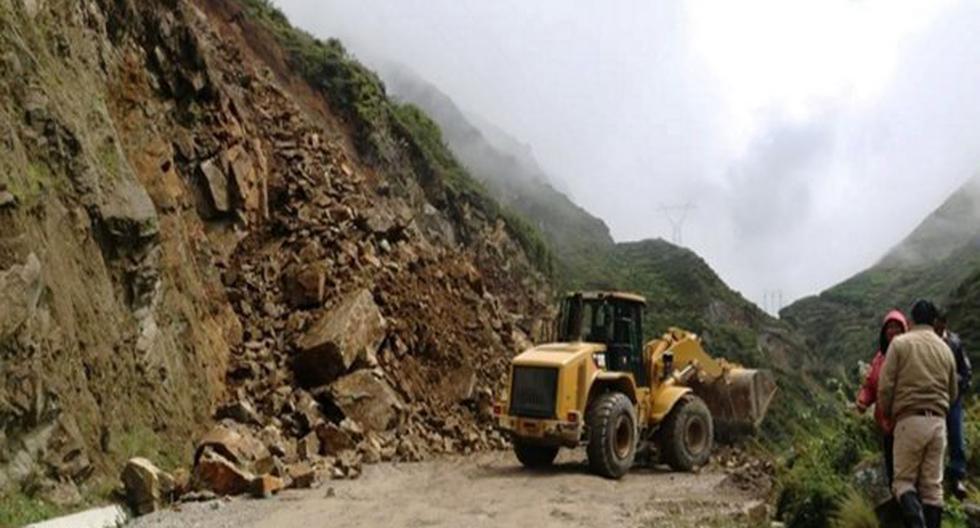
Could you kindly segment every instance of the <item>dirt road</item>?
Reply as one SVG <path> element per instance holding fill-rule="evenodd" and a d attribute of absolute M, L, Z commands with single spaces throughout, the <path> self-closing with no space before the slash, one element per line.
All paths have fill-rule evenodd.
<path fill-rule="evenodd" d="M 385 464 L 366 467 L 362 477 L 354 481 L 327 481 L 314 490 L 288 491 L 268 500 L 240 499 L 180 505 L 180 511 L 160 512 L 137 520 L 132 526 L 140 528 L 183 528 L 187 527 L 244 528 L 383 527 L 491 527 L 530 526 L 536 528 L 580 526 L 601 527 L 669 527 L 752 526 L 742 511 L 757 498 L 736 488 L 723 472 L 707 471 L 697 475 L 638 468 L 621 481 L 610 481 L 589 474 L 581 450 L 564 454 L 554 469 L 534 473 L 521 468 L 510 453 L 499 452 L 413 464 Z"/>

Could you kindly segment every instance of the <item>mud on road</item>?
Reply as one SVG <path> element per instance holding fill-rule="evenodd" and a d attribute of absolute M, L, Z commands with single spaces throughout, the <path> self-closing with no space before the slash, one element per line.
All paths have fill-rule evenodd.
<path fill-rule="evenodd" d="M 755 526 L 744 512 L 758 497 L 733 485 L 730 476 L 716 469 L 694 474 L 652 469 L 636 469 L 620 481 L 608 480 L 589 474 L 583 451 L 563 452 L 556 466 L 546 471 L 529 471 L 522 468 L 510 452 L 496 452 L 424 462 L 367 466 L 361 479 L 350 481 L 326 481 L 312 490 L 288 490 L 271 499 L 240 499 L 181 504 L 178 511 L 168 510 L 140 518 L 131 525 L 137 528 L 187 528 L 192 527 L 241 528 L 388 527 L 490 527 L 531 526 L 537 528 L 580 526 L 597 527 L 670 527 Z"/>

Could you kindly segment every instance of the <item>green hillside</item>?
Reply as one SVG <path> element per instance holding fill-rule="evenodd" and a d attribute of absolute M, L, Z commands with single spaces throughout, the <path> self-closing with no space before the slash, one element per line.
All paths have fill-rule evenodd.
<path fill-rule="evenodd" d="M 780 316 L 801 333 L 808 347 L 836 374 L 851 373 L 859 360 L 868 361 L 873 353 L 881 317 L 892 307 L 906 310 L 918 298 L 929 298 L 941 304 L 954 304 L 961 295 L 954 293 L 958 285 L 962 284 L 980 268 L 980 178 L 974 178 L 955 193 L 934 213 L 927 218 L 904 240 L 872 267 L 816 296 L 803 299 L 784 309 Z"/>
<path fill-rule="evenodd" d="M 978 361 L 976 351 L 980 341 L 980 178 L 974 178 L 955 193 L 877 264 L 819 295 L 801 300 L 786 308 L 780 315 L 806 342 L 806 346 L 820 359 L 827 378 L 842 381 L 837 392 L 838 403 L 843 404 L 852 400 L 859 381 L 857 365 L 859 360 L 869 361 L 876 345 L 880 318 L 891 306 L 906 309 L 919 297 L 931 298 L 949 307 L 951 327 L 962 334 L 968 351 Z M 779 481 L 778 515 L 790 526 L 826 527 L 843 499 L 849 496 L 860 503 L 861 495 L 851 492 L 855 468 L 878 464 L 878 436 L 870 418 L 859 418 L 849 413 L 828 416 L 814 423 L 808 434 L 798 435 Z M 952 502 L 946 521 L 949 526 L 964 526 L 958 502 Z M 973 449 L 969 473 L 974 475 L 980 468 L 980 450 Z M 980 443 L 980 428 L 967 427 L 968 445 Z M 970 416 L 978 416 L 980 408 L 972 401 Z"/>
<path fill-rule="evenodd" d="M 648 305 L 644 327 L 647 339 L 656 337 L 674 325 L 699 333 L 712 353 L 750 366 L 773 369 L 780 391 L 765 427 L 769 439 L 787 439 L 798 421 L 801 402 L 811 402 L 804 414 L 815 416 L 837 412 L 832 403 L 825 400 L 825 389 L 805 372 L 812 366 L 802 342 L 785 323 L 773 318 L 726 285 L 704 260 L 692 251 L 659 239 L 615 244 L 605 223 L 587 212 L 554 187 L 550 179 L 527 152 L 510 152 L 493 143 L 448 96 L 403 67 L 389 66 L 381 72 L 395 97 L 425 110 L 439 125 L 448 144 L 472 175 L 483 184 L 494 198 L 519 213 L 540 230 L 556 262 L 558 287 L 565 290 L 610 289 L 634 291 L 647 297 Z"/>
<path fill-rule="evenodd" d="M 446 143 L 471 174 L 503 205 L 519 213 L 542 233 L 557 261 L 558 280 L 565 289 L 581 288 L 586 284 L 601 283 L 606 275 L 599 270 L 605 266 L 605 257 L 612 249 L 614 242 L 605 223 L 587 212 L 554 187 L 550 179 L 528 150 L 516 151 L 497 146 L 484 131 L 475 126 L 455 102 L 437 88 L 403 66 L 387 64 L 381 70 L 387 86 L 397 99 L 422 109 L 438 123 Z M 516 149 L 520 142 L 511 138 L 507 143 Z"/>
<path fill-rule="evenodd" d="M 961 338 L 975 368 L 980 365 L 980 267 L 975 273 L 962 282 L 952 293 L 949 305 L 950 327 L 960 334 Z"/>

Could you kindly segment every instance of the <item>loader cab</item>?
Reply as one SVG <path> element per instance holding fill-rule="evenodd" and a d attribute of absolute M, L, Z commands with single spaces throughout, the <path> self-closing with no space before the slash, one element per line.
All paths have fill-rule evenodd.
<path fill-rule="evenodd" d="M 648 374 L 643 364 L 642 349 L 642 321 L 645 298 L 636 295 L 616 292 L 588 292 L 568 294 L 561 304 L 557 325 L 557 340 L 563 342 L 576 342 L 581 341 L 605 345 L 604 364 L 605 370 L 632 373 L 638 386 L 649 386 Z"/>

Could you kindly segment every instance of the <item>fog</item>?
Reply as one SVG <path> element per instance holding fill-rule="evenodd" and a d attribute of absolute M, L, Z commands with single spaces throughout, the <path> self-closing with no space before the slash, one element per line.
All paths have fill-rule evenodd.
<path fill-rule="evenodd" d="M 682 243 L 700 253 L 728 283 L 759 304 L 774 310 L 771 291 L 785 303 L 831 286 L 875 262 L 977 170 L 980 155 L 980 3 L 847 0 L 811 2 L 689 2 L 522 0 L 275 0 L 294 23 L 321 37 L 337 37 L 368 66 L 390 60 L 405 65 L 449 95 L 461 108 L 526 143 L 551 180 L 584 208 L 606 221 L 617 241 L 674 236 L 664 207 L 692 204 L 682 228 Z"/>

